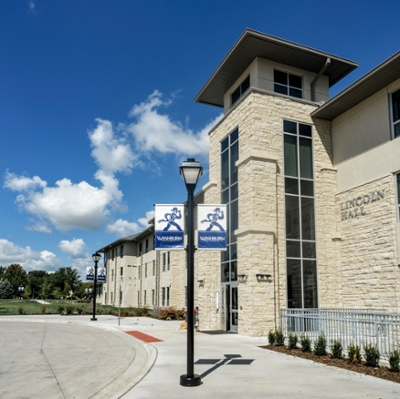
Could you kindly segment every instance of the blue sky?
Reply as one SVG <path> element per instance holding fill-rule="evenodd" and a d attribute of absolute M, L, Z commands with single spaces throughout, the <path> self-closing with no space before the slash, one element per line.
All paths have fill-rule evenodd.
<path fill-rule="evenodd" d="M 77 267 L 80 272 L 93 263 L 90 255 L 97 249 L 119 238 L 142 230 L 151 216 L 154 203 L 180 203 L 186 199 L 186 191 L 178 169 L 181 162 L 190 156 L 200 160 L 206 170 L 198 188 L 207 182 L 208 158 L 208 130 L 221 115 L 221 109 L 193 103 L 194 97 L 245 29 L 250 28 L 358 62 L 360 67 L 330 90 L 332 96 L 400 49 L 400 31 L 396 22 L 400 9 L 400 1 L 341 0 L 335 1 L 264 1 L 104 0 L 0 0 L 0 7 L 0 206 L 0 266 L 20 262 L 27 271 L 38 269 L 51 271 L 63 266 Z"/>

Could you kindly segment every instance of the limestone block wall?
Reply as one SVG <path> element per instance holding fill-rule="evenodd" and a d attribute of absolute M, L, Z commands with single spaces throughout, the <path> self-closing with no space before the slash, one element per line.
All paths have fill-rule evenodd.
<path fill-rule="evenodd" d="M 390 312 L 398 313 L 400 309 L 399 304 L 400 297 L 399 286 L 399 273 L 396 230 L 396 204 L 394 180 L 393 175 L 389 174 L 385 177 L 365 184 L 338 194 L 336 200 L 337 222 L 340 228 L 341 238 L 341 270 L 343 282 L 342 294 L 344 307 L 360 307 L 383 308 Z"/>
<path fill-rule="evenodd" d="M 286 306 L 285 210 L 284 202 L 283 153 L 283 135 L 282 130 L 283 118 L 314 125 L 309 113 L 315 109 L 315 105 L 282 96 L 257 91 L 253 89 L 239 101 L 210 134 L 210 182 L 216 183 L 213 195 L 218 204 L 220 185 L 220 142 L 237 127 L 239 128 L 239 159 L 237 163 L 239 170 L 239 227 L 237 231 L 238 243 L 238 274 L 246 274 L 246 279 L 238 283 L 239 301 L 239 332 L 251 335 L 264 335 L 279 322 L 279 309 Z M 341 282 L 332 266 L 336 261 L 335 250 L 337 234 L 335 204 L 336 173 L 332 166 L 332 158 L 330 124 L 325 121 L 316 121 L 314 126 L 314 149 L 318 278 L 320 300 L 320 304 L 337 306 L 336 291 Z M 209 268 L 210 278 L 220 282 L 219 262 L 216 258 L 214 266 Z M 272 274 L 270 279 L 261 281 L 255 277 L 259 273 Z"/>

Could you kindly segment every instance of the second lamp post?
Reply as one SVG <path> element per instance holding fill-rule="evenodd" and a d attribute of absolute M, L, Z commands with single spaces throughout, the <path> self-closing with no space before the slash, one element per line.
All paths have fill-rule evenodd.
<path fill-rule="evenodd" d="M 96 308 L 97 288 L 97 277 L 98 267 L 98 263 L 101 257 L 101 255 L 100 254 L 96 252 L 96 253 L 92 255 L 92 258 L 95 263 L 94 283 L 94 287 L 93 294 L 94 294 L 93 301 L 93 316 L 91 319 L 92 321 L 96 321 L 97 320 L 96 315 Z"/>

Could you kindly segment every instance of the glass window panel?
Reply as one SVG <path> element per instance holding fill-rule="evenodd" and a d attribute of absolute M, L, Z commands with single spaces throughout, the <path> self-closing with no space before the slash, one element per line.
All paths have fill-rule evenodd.
<path fill-rule="evenodd" d="M 274 82 L 277 83 L 284 85 L 287 85 L 287 73 L 281 71 L 275 70 L 274 71 Z"/>
<path fill-rule="evenodd" d="M 300 198 L 286 195 L 285 207 L 286 211 L 285 213 L 286 229 L 286 238 L 290 239 L 300 239 L 299 214 L 299 199 Z"/>
<path fill-rule="evenodd" d="M 303 274 L 304 304 L 304 308 L 318 308 L 317 293 L 317 278 L 316 265 L 316 261 L 308 260 L 303 260 Z"/>
<path fill-rule="evenodd" d="M 289 96 L 297 98 L 302 98 L 302 90 L 299 89 L 289 88 Z"/>
<path fill-rule="evenodd" d="M 278 84 L 274 84 L 274 92 L 286 95 L 288 94 L 288 90 L 286 86 L 282 86 Z"/>
<path fill-rule="evenodd" d="M 227 204 L 229 201 L 229 189 L 225 189 L 222 193 L 222 202 L 223 204 Z"/>
<path fill-rule="evenodd" d="M 398 204 L 400 207 L 400 174 L 397 174 L 397 192 Z"/>
<path fill-rule="evenodd" d="M 235 129 L 230 135 L 230 143 L 233 144 L 238 138 L 238 129 Z"/>
<path fill-rule="evenodd" d="M 237 183 L 230 187 L 231 193 L 231 201 L 232 201 L 238 198 L 238 185 Z"/>
<path fill-rule="evenodd" d="M 237 258 L 237 244 L 232 244 L 230 247 L 231 260 L 236 260 Z"/>
<path fill-rule="evenodd" d="M 313 188 L 314 184 L 313 181 L 307 180 L 301 180 L 300 184 L 301 188 L 301 195 L 306 196 L 313 196 Z"/>
<path fill-rule="evenodd" d="M 286 253 L 287 257 L 296 258 L 300 258 L 300 241 L 293 241 L 287 240 L 286 244 L 287 246 L 287 251 L 286 249 L 287 255 Z"/>
<path fill-rule="evenodd" d="M 310 198 L 302 197 L 301 199 L 302 209 L 301 207 L 302 219 L 302 239 L 307 240 L 315 240 L 315 231 L 314 208 L 314 199 Z"/>
<path fill-rule="evenodd" d="M 297 147 L 296 143 L 297 139 L 295 136 L 284 135 L 284 163 L 285 175 L 289 176 L 298 177 L 297 162 Z"/>
<path fill-rule="evenodd" d="M 312 179 L 313 178 L 312 157 L 312 141 L 308 139 L 302 138 L 299 139 L 300 151 L 300 177 Z"/>
<path fill-rule="evenodd" d="M 223 189 L 229 186 L 229 151 L 227 151 L 223 153 L 221 157 L 221 184 Z"/>
<path fill-rule="evenodd" d="M 221 251 L 221 263 L 229 260 L 229 249 L 230 247 L 228 246 L 226 251 Z"/>
<path fill-rule="evenodd" d="M 230 263 L 231 267 L 230 273 L 231 281 L 237 281 L 237 262 L 235 261 Z"/>
<path fill-rule="evenodd" d="M 249 76 L 242 82 L 241 87 L 241 94 L 243 95 L 244 92 L 249 88 L 250 84 L 250 78 Z"/>
<path fill-rule="evenodd" d="M 399 90 L 392 94 L 392 104 L 393 122 L 394 122 L 400 119 L 400 90 Z"/>
<path fill-rule="evenodd" d="M 316 259 L 316 247 L 315 242 L 305 242 L 305 240 L 302 244 L 303 252 L 302 256 L 303 258 Z"/>
<path fill-rule="evenodd" d="M 299 135 L 310 137 L 312 136 L 312 129 L 311 125 L 299 124 Z"/>
<path fill-rule="evenodd" d="M 287 259 L 287 290 L 288 304 L 288 308 L 302 308 L 302 302 L 301 271 L 301 267 L 300 260 Z"/>
<path fill-rule="evenodd" d="M 231 176 L 231 180 L 230 184 L 232 184 L 236 182 L 238 178 L 238 169 L 235 164 L 238 159 L 238 143 L 236 140 L 236 143 L 231 146 L 231 155 L 230 162 Z"/>
<path fill-rule="evenodd" d="M 296 88 L 302 89 L 302 78 L 299 76 L 289 74 L 289 86 Z"/>
<path fill-rule="evenodd" d="M 236 103 L 235 102 L 240 98 L 240 87 L 238 87 L 231 95 L 231 103 L 232 105 Z"/>
<path fill-rule="evenodd" d="M 298 195 L 299 192 L 298 187 L 298 179 L 286 178 L 285 179 L 285 193 L 288 193 Z"/>
<path fill-rule="evenodd" d="M 225 282 L 229 281 L 229 264 L 228 262 L 221 265 L 221 282 Z"/>
<path fill-rule="evenodd" d="M 234 310 L 238 310 L 238 291 L 237 287 L 232 287 L 232 292 L 231 299 L 232 309 Z"/>
<path fill-rule="evenodd" d="M 295 134 L 297 134 L 297 123 L 292 121 L 284 120 L 283 123 L 283 128 L 284 132 Z"/>
<path fill-rule="evenodd" d="M 229 141 L 229 136 L 225 138 L 221 143 L 221 152 L 223 152 L 227 147 L 228 149 Z"/>
<path fill-rule="evenodd" d="M 394 127 L 394 138 L 400 137 L 400 123 L 397 123 Z"/>
<path fill-rule="evenodd" d="M 230 210 L 231 232 L 233 232 L 238 229 L 238 201 L 235 201 L 230 204 Z"/>

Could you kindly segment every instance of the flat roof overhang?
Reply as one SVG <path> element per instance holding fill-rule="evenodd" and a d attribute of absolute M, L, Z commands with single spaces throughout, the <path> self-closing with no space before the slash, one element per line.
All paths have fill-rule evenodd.
<path fill-rule="evenodd" d="M 332 86 L 356 68 L 358 64 L 352 61 L 342 58 L 304 46 L 256 31 L 247 28 L 194 99 L 195 102 L 223 107 L 223 97 L 226 92 L 234 83 L 251 63 L 255 58 L 260 57 L 291 66 L 313 72 L 318 74 L 325 65 L 327 58 L 330 58 L 331 62 L 326 69 L 323 74 L 329 77 L 329 85 Z"/>
<path fill-rule="evenodd" d="M 400 78 L 400 51 L 399 51 L 389 58 L 331 99 L 312 113 L 311 116 L 314 117 L 328 120 L 332 120 L 376 93 Z"/>

